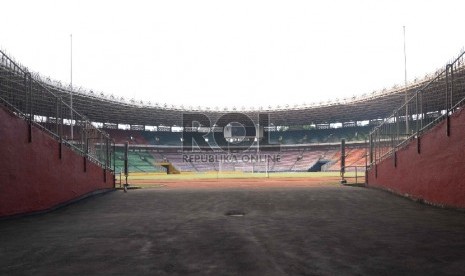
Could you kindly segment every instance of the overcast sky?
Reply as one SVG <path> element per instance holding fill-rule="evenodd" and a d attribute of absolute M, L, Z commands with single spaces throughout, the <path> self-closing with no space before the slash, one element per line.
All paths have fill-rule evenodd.
<path fill-rule="evenodd" d="M 406 26 L 408 80 L 431 73 L 458 55 L 465 45 L 465 1 L 395 1 L 269 1 L 238 0 L 232 1 L 133 1 L 26 1 L 16 0 L 1 2 L 0 31 L 0 47 L 31 70 L 65 83 L 70 82 L 70 34 L 73 34 L 73 84 L 97 91 L 140 100 L 188 106 L 251 107 L 309 103 L 352 96 L 392 87 L 404 82 L 403 25 Z"/>

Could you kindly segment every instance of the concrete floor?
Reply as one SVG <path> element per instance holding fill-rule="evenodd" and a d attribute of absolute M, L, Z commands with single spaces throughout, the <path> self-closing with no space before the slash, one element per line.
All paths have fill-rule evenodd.
<path fill-rule="evenodd" d="M 17 219 L 0 221 L 0 275 L 20 274 L 25 275 L 93 275 L 97 274 L 150 275 L 329 275 L 465 275 L 465 213 L 423 205 L 379 190 L 334 185 L 325 187 L 298 188 L 177 190 L 157 189 L 132 190 L 127 193 L 118 191 L 87 199 L 50 213 Z M 228 211 L 245 212 L 245 217 L 225 216 Z"/>

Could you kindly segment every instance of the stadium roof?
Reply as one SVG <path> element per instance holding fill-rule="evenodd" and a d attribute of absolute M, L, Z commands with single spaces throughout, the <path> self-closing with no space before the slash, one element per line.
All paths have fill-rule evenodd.
<path fill-rule="evenodd" d="M 182 125 L 182 116 L 186 113 L 201 113 L 207 115 L 213 125 L 221 117 L 228 120 L 233 120 L 232 116 L 237 113 L 244 113 L 253 119 L 258 117 L 258 113 L 266 113 L 270 115 L 270 123 L 277 126 L 297 126 L 313 124 L 321 124 L 382 119 L 388 116 L 405 101 L 405 88 L 398 87 L 388 91 L 383 91 L 346 99 L 330 101 L 311 105 L 274 107 L 251 109 L 240 108 L 222 109 L 213 109 L 209 107 L 185 108 L 181 106 L 170 106 L 115 98 L 104 94 L 96 94 L 92 92 L 74 94 L 74 107 L 92 121 L 107 123 L 138 125 L 167 126 Z M 49 84 L 50 89 L 59 94 L 65 99 L 69 99 L 69 89 Z M 426 80 L 408 85 L 408 93 L 412 94 L 430 80 Z"/>
<path fill-rule="evenodd" d="M 273 107 L 251 109 L 241 108 L 219 109 L 207 107 L 188 108 L 181 106 L 169 106 L 156 103 L 129 100 L 91 91 L 73 91 L 73 107 L 91 121 L 103 123 L 160 126 L 181 126 L 183 113 L 201 113 L 209 116 L 212 126 L 220 117 L 232 122 L 237 113 L 243 113 L 255 120 L 260 112 L 270 114 L 270 123 L 277 126 L 299 126 L 313 124 L 327 124 L 382 119 L 387 117 L 405 101 L 405 87 L 394 87 L 390 89 L 352 97 L 352 98 L 307 105 L 293 106 L 286 105 Z M 42 93 L 42 97 L 60 96 L 66 102 L 70 102 L 70 88 L 62 85 L 58 82 L 44 78 L 34 72 L 33 77 L 52 93 Z M 407 86 L 409 97 L 436 77 L 446 78 L 438 72 L 426 77 L 422 80 L 411 83 Z M 438 111 L 433 101 L 428 101 L 427 111 Z M 465 68 L 462 64 L 455 73 L 459 77 L 463 77 Z M 53 117 L 55 112 L 44 109 L 40 115 Z M 23 72 L 8 72 L 17 75 L 20 85 Z M 0 71 L 8 70 L 3 61 L 0 65 Z M 435 89 L 431 85 L 429 89 Z M 428 95 L 427 89 L 424 95 Z M 22 96 L 17 94 L 18 99 Z M 48 100 L 52 102 L 53 98 Z"/>

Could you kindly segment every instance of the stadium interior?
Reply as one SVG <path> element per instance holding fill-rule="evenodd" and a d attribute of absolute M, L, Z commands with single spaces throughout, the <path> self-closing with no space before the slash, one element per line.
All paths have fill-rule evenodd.
<path fill-rule="evenodd" d="M 221 109 L 216 108 L 171 106 L 148 102 L 129 100 L 82 89 L 72 89 L 37 73 L 32 72 L 0 51 L 1 99 L 6 108 L 30 124 L 29 141 L 32 141 L 31 130 L 33 126 L 42 130 L 58 142 L 61 151 L 62 146 L 72 149 L 92 162 L 113 173 L 122 173 L 127 163 L 127 173 L 167 172 L 167 167 L 176 172 L 237 172 L 252 173 L 336 171 L 349 171 L 359 167 L 365 167 L 367 171 L 373 171 L 377 163 L 392 155 L 406 143 L 445 119 L 449 122 L 449 115 L 460 107 L 463 96 L 463 54 L 443 70 L 439 70 L 423 79 L 418 79 L 404 87 L 395 86 L 391 89 L 327 102 L 290 106 Z M 280 154 L 279 160 L 243 160 L 244 155 L 265 153 L 274 149 Z M 186 148 L 186 134 L 201 136 L 200 145 Z M 189 116 L 200 116 L 202 123 L 196 126 L 183 120 Z M 242 130 L 234 124 L 246 117 L 253 123 Z M 197 154 L 208 153 L 207 163 L 201 158 L 186 158 L 185 154 Z M 226 127 L 243 133 L 232 138 L 230 130 L 227 139 Z M 225 153 L 240 156 L 234 160 L 221 159 Z M 260 137 L 255 134 L 255 127 L 262 133 Z M 343 155 L 340 148 L 343 140 L 345 146 Z M 125 144 L 129 147 L 125 153 Z"/>
<path fill-rule="evenodd" d="M 29 259 L 27 271 L 34 275 L 40 255 L 50 254 L 62 263 L 50 261 L 65 275 L 70 261 L 79 275 L 100 270 L 100 264 L 93 263 L 94 256 L 116 260 L 105 272 L 144 273 L 156 271 L 160 274 L 201 273 L 210 268 L 214 276 L 234 268 L 237 276 L 243 269 L 253 275 L 270 275 L 282 268 L 281 274 L 344 274 L 362 271 L 364 275 L 390 274 L 391 270 L 380 270 L 381 266 L 391 267 L 394 275 L 413 271 L 421 275 L 443 271 L 443 259 L 455 258 L 453 272 L 463 268 L 463 214 L 440 209 L 420 209 L 415 202 L 395 197 L 385 191 L 431 205 L 458 210 L 465 210 L 465 196 L 463 150 L 465 115 L 465 52 L 439 70 L 407 85 L 344 99 L 303 105 L 228 109 L 174 106 L 126 99 L 67 86 L 34 72 L 0 51 L 0 206 L 0 240 L 12 253 L 0 255 L 6 264 L 0 266 L 0 272 L 22 272 L 18 260 Z M 119 188 L 125 192 L 111 193 L 105 200 L 84 202 L 76 208 L 64 208 L 43 223 L 60 225 L 49 231 L 62 231 L 63 239 L 51 239 L 52 233 L 40 231 L 42 245 L 36 246 L 35 231 L 48 228 L 43 226 L 20 228 L 30 222 L 15 219 L 51 211 L 99 194 L 109 194 Z M 164 175 L 163 181 L 152 181 L 153 186 L 129 192 L 128 175 Z M 241 133 L 233 135 L 233 123 L 242 123 L 244 118 L 249 118 L 253 126 L 246 125 Z M 336 173 L 329 176 L 331 183 L 321 183 L 311 178 L 323 172 Z M 150 259 L 150 269 L 146 268 L 149 261 L 132 259 L 134 252 Z M 194 176 L 192 181 L 177 181 L 181 175 Z M 38 248 L 37 253 L 21 248 L 17 244 Z M 214 175 L 216 179 L 199 180 L 198 175 Z M 185 121 L 185 116 L 201 118 L 199 122 Z M 222 173 L 231 175 L 232 180 L 225 181 L 219 177 Z M 427 265 L 431 255 L 436 256 L 431 269 Z M 125 265 L 127 257 L 139 265 Z M 355 183 L 344 176 L 355 173 Z M 307 262 L 309 257 L 316 259 L 314 267 Z M 433 244 L 422 255 L 424 244 Z M 60 212 L 73 219 L 67 222 Z M 433 224 L 429 223 L 430 216 L 437 218 Z M 32 223 L 42 223 L 31 218 Z"/>

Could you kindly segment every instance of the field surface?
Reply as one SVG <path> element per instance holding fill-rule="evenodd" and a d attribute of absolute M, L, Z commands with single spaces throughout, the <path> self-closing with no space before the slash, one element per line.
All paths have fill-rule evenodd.
<path fill-rule="evenodd" d="M 151 184 L 142 189 L 130 190 L 126 193 L 120 190 L 84 200 L 47 214 L 0 221 L 0 275 L 109 275 L 365 275 L 465 275 L 465 213 L 423 205 L 379 190 L 335 184 L 333 180 L 312 182 L 310 178 L 285 178 L 200 180 L 151 179 Z"/>
<path fill-rule="evenodd" d="M 329 184 L 335 184 L 340 183 L 341 177 L 339 172 L 323 172 L 301 173 L 254 173 L 228 172 L 209 172 L 205 173 L 186 173 L 169 175 L 162 173 L 131 173 L 128 178 L 128 183 L 133 186 L 144 188 L 153 187 L 158 187 L 191 189 L 212 188 L 246 188 L 289 187 L 311 187 Z M 364 174 L 358 173 L 356 180 L 354 172 L 352 172 L 345 175 L 349 183 L 364 183 Z M 121 186 L 125 183 L 125 179 L 117 177 L 117 187 Z"/>

